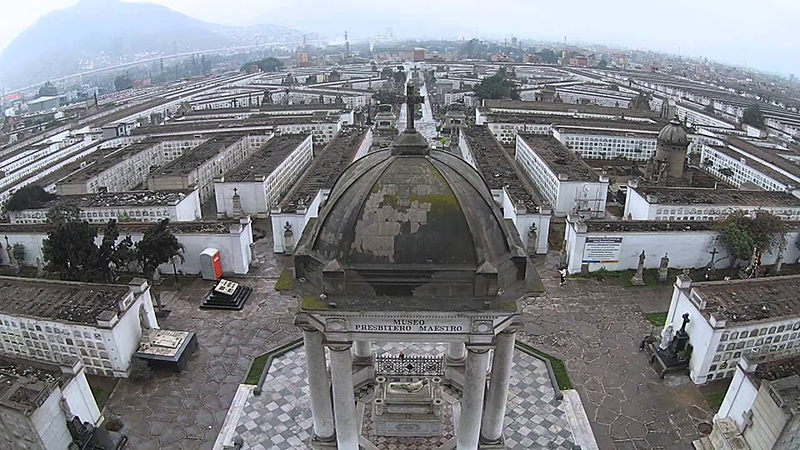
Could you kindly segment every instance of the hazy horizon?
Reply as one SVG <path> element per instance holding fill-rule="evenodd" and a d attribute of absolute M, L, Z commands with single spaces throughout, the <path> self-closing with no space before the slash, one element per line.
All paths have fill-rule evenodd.
<path fill-rule="evenodd" d="M 569 43 L 598 44 L 708 58 L 717 61 L 785 75 L 800 73 L 800 61 L 792 57 L 796 52 L 792 45 L 791 21 L 800 16 L 800 3 L 787 0 L 764 0 L 758 3 L 758 10 L 752 11 L 752 4 L 739 0 L 706 0 L 702 2 L 683 0 L 664 1 L 644 7 L 638 0 L 610 0 L 603 2 L 578 0 L 566 5 L 558 2 L 526 2 L 522 0 L 496 0 L 488 11 L 484 3 L 473 1 L 442 0 L 435 2 L 412 0 L 400 3 L 380 3 L 364 0 L 325 2 L 314 0 L 273 0 L 269 1 L 229 0 L 223 4 L 215 0 L 149 0 L 195 18 L 213 23 L 244 26 L 268 23 L 329 36 L 340 36 L 346 29 L 353 39 L 365 38 L 392 28 L 395 36 L 403 38 L 472 37 L 510 37 L 561 42 L 565 35 Z M 46 13 L 74 5 L 79 0 L 38 0 L 26 3 L 19 2 L 3 5 L 0 17 L 0 53 L 20 33 Z"/>

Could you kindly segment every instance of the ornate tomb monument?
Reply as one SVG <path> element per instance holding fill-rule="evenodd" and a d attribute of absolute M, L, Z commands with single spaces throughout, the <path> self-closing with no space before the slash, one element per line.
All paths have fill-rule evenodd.
<path fill-rule="evenodd" d="M 299 238 L 295 253 L 295 294 L 299 301 L 295 322 L 303 331 L 313 428 L 312 447 L 357 450 L 369 440 L 401 435 L 404 439 L 453 433 L 447 447 L 465 450 L 505 448 L 503 425 L 521 300 L 541 293 L 542 285 L 515 230 L 496 205 L 486 184 L 472 166 L 450 153 L 430 149 L 425 139 L 413 128 L 414 103 L 419 99 L 409 86 L 407 101 L 409 124 L 389 149 L 372 152 L 350 165 L 339 178 L 317 220 L 310 223 Z M 372 342 L 446 343 L 447 355 L 373 355 Z M 327 366 L 326 347 L 329 351 L 330 373 Z"/>
<path fill-rule="evenodd" d="M 243 308 L 246 301 L 253 289 L 231 281 L 220 279 L 207 295 L 200 307 L 202 309 L 217 309 L 240 310 Z"/>

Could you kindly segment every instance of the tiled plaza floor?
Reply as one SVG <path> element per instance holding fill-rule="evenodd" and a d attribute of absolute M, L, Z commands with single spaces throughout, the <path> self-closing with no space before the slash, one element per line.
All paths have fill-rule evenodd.
<path fill-rule="evenodd" d="M 546 296 L 526 304 L 523 311 L 524 330 L 516 337 L 564 359 L 574 384 L 579 392 L 601 450 L 653 449 L 684 450 L 697 435 L 696 425 L 712 418 L 699 391 L 684 376 L 661 381 L 648 366 L 646 357 L 637 351 L 641 338 L 650 328 L 641 311 L 666 311 L 671 293 L 670 287 L 626 289 L 614 284 L 572 279 L 562 289 L 558 286 L 556 269 L 557 254 L 552 253 L 546 258 L 538 258 L 536 264 L 547 290 Z M 260 267 L 252 272 L 259 277 L 243 279 L 254 291 L 244 310 L 238 312 L 203 310 L 198 308 L 211 283 L 198 280 L 191 288 L 164 296 L 165 304 L 173 313 L 160 323 L 165 329 L 190 330 L 197 333 L 198 348 L 182 374 L 159 373 L 142 385 L 122 379 L 107 404 L 106 417 L 119 413 L 125 425 L 122 431 L 130 437 L 130 449 L 212 449 L 239 384 L 243 381 L 252 358 L 300 336 L 293 322 L 296 299 L 276 293 L 273 288 L 281 269 L 291 260 L 272 253 L 268 225 L 264 231 L 267 237 L 257 243 Z M 301 406 L 306 396 L 298 396 Z"/>
<path fill-rule="evenodd" d="M 308 395 L 308 386 L 304 375 L 305 359 L 303 348 L 299 347 L 274 360 L 266 379 L 260 396 L 249 395 L 234 434 L 243 438 L 246 449 L 263 450 L 282 450 L 308 448 L 302 443 L 309 438 L 312 428 Z M 506 416 L 507 444 L 509 449 L 540 449 L 569 450 L 573 449 L 572 434 L 561 401 L 556 399 L 543 362 L 517 350 L 514 357 L 508 408 Z M 445 350 L 444 346 L 438 347 L 396 343 L 382 345 L 378 351 L 393 354 L 403 351 L 407 355 L 421 355 L 442 354 Z M 431 448 L 429 443 L 436 439 L 422 439 L 416 443 L 409 439 L 396 439 L 382 438 L 377 446 L 381 449 L 391 450 Z"/>

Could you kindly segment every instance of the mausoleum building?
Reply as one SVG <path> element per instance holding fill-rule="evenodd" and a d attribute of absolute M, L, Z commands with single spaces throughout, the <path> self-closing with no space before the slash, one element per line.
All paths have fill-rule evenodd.
<path fill-rule="evenodd" d="M 376 434 L 387 436 L 435 436 L 451 421 L 456 433 L 451 444 L 457 449 L 504 448 L 504 418 L 520 307 L 518 301 L 541 292 L 541 285 L 515 229 L 503 217 L 481 175 L 462 159 L 449 153 L 430 149 L 425 139 L 413 127 L 413 108 L 407 128 L 389 149 L 373 152 L 351 164 L 339 177 L 317 219 L 306 228 L 295 251 L 296 293 L 300 300 L 295 323 L 303 330 L 314 428 L 313 446 L 335 445 L 340 450 L 358 450 L 363 437 L 360 422 L 369 414 Z M 446 357 L 427 355 L 374 355 L 372 342 L 443 342 L 449 345 Z M 330 350 L 330 376 L 326 369 L 325 347 Z M 488 387 L 485 379 L 491 364 Z"/>

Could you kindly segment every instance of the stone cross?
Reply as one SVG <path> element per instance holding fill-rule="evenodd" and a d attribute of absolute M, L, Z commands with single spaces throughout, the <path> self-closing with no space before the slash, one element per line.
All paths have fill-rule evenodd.
<path fill-rule="evenodd" d="M 407 85 L 407 95 L 399 98 L 406 103 L 407 111 L 407 123 L 406 130 L 413 131 L 414 129 L 414 118 L 415 106 L 418 102 L 420 103 L 424 102 L 424 97 L 421 96 L 415 93 L 414 87 L 411 85 Z"/>

